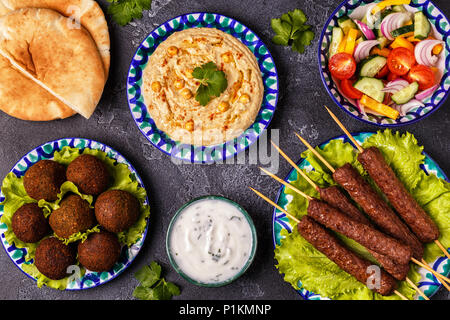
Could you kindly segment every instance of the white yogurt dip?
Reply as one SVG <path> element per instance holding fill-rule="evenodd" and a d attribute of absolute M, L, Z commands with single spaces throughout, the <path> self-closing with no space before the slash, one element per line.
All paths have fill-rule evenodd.
<path fill-rule="evenodd" d="M 188 277 L 197 282 L 205 284 L 218 284 L 226 281 L 237 275 L 246 265 L 254 249 L 252 230 L 248 221 L 242 212 L 234 205 L 225 199 L 215 198 L 207 198 L 196 200 L 180 211 L 172 226 L 168 239 L 168 249 L 172 258 L 180 270 Z"/>

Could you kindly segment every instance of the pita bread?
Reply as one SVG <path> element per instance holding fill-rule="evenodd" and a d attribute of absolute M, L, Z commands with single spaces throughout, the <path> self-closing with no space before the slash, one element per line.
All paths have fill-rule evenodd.
<path fill-rule="evenodd" d="M 101 97 L 106 79 L 101 58 L 96 46 L 88 31 L 83 28 L 75 29 L 70 27 L 70 20 L 55 11 L 48 9 L 27 8 L 14 11 L 0 18 L 0 54 L 7 58 L 12 65 L 26 76 L 46 90 L 62 102 L 86 118 L 90 117 L 94 111 Z"/>
<path fill-rule="evenodd" d="M 102 58 L 106 76 L 108 76 L 110 65 L 110 40 L 107 22 L 104 13 L 96 1 L 92 0 L 0 0 L 0 16 L 4 15 L 12 11 L 25 8 L 35 8 L 52 9 L 67 17 L 74 19 L 79 23 L 90 33 L 96 44 Z"/>
<path fill-rule="evenodd" d="M 65 105 L 45 90 L 38 85 L 32 80 L 26 77 L 12 66 L 6 58 L 0 56 L 0 109 L 10 115 L 23 120 L 34 121 L 48 121 L 56 119 L 63 119 L 74 115 L 75 111 Z"/>

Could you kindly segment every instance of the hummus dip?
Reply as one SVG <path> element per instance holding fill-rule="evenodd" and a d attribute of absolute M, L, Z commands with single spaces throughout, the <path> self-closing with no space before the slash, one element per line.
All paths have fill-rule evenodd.
<path fill-rule="evenodd" d="M 143 92 L 145 103 L 152 118 L 158 128 L 170 136 L 174 140 L 182 143 L 203 146 L 209 146 L 219 144 L 234 139 L 240 135 L 253 124 L 262 104 L 264 89 L 261 73 L 256 59 L 252 52 L 237 39 L 230 35 L 214 28 L 192 28 L 175 33 L 157 47 L 155 51 L 151 56 L 143 74 Z M 227 88 L 219 97 L 215 97 L 205 106 L 201 105 L 194 97 L 201 82 L 192 76 L 193 69 L 210 62 L 215 63 L 218 69 L 225 73 L 228 84 Z"/>

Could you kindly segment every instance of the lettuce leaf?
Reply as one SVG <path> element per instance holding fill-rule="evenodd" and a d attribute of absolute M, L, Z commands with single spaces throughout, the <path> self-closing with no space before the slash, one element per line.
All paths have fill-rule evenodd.
<path fill-rule="evenodd" d="M 343 299 L 382 300 L 399 299 L 396 295 L 385 297 L 374 293 L 353 277 L 343 271 L 335 264 L 311 245 L 295 229 L 289 234 L 283 229 L 281 244 L 275 248 L 275 259 L 279 262 L 276 266 L 280 273 L 284 274 L 284 279 L 296 289 L 302 288 L 332 299 Z M 370 136 L 363 145 L 364 149 L 373 146 L 378 147 L 400 179 L 418 202 L 430 215 L 439 228 L 441 233 L 440 241 L 445 247 L 450 247 L 450 218 L 447 214 L 450 210 L 450 184 L 432 174 L 428 175 L 419 167 L 424 163 L 423 147 L 418 145 L 417 141 L 411 133 L 402 134 L 386 130 Z M 357 154 L 353 146 L 340 140 L 333 140 L 322 149 L 316 148 L 335 168 L 349 162 L 363 175 L 368 176 L 362 166 L 357 160 Z M 328 170 L 309 150 L 301 154 L 316 171 L 304 172 L 321 187 L 326 187 L 335 184 Z M 307 214 L 307 201 L 289 189 L 285 189 L 285 193 L 291 196 L 292 200 L 287 207 L 288 211 L 299 218 Z M 370 254 L 364 247 L 340 234 L 336 234 L 348 247 L 370 260 L 375 261 Z M 317 193 L 299 174 L 292 184 L 306 193 L 314 197 L 318 197 Z M 433 261 L 443 254 L 433 242 L 425 246 L 424 260 Z M 411 300 L 415 296 L 415 290 L 403 280 L 399 285 L 398 291 Z M 421 277 L 414 265 L 407 276 L 416 284 Z"/>

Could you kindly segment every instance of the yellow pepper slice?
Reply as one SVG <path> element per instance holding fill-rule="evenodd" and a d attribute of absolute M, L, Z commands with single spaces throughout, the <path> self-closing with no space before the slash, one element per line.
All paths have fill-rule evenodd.
<path fill-rule="evenodd" d="M 397 37 L 394 41 L 390 46 L 394 49 L 399 47 L 403 47 L 408 49 L 412 51 L 414 51 L 414 45 L 403 37 Z"/>
<path fill-rule="evenodd" d="M 396 110 L 365 95 L 362 95 L 364 96 L 360 99 L 360 103 L 370 109 L 390 118 L 396 120 L 399 116 L 399 112 Z"/>
<path fill-rule="evenodd" d="M 384 0 L 376 5 L 372 10 L 371 13 L 374 14 L 375 14 L 381 11 L 387 7 L 389 6 L 398 5 L 405 5 L 403 4 L 409 5 L 411 1 L 412 0 Z"/>
<path fill-rule="evenodd" d="M 336 52 L 341 53 L 345 52 L 345 49 L 347 40 L 347 36 L 344 36 L 343 40 L 341 42 L 338 47 L 338 51 Z"/>
<path fill-rule="evenodd" d="M 351 28 L 348 33 L 344 51 L 345 52 L 351 55 L 353 55 L 356 45 L 356 41 L 358 34 L 358 30 Z"/>
<path fill-rule="evenodd" d="M 436 45 L 433 49 L 432 52 L 434 55 L 438 55 L 442 52 L 443 48 L 442 44 L 440 44 Z"/>

